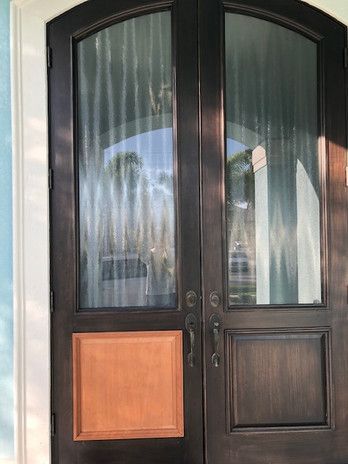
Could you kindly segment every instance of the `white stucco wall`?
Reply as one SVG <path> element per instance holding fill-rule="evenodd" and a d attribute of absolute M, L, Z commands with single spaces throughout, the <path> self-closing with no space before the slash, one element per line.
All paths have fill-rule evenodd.
<path fill-rule="evenodd" d="M 348 25 L 348 0 L 308 0 L 304 3 L 310 4 L 320 9 L 329 14 L 335 18 Z"/>

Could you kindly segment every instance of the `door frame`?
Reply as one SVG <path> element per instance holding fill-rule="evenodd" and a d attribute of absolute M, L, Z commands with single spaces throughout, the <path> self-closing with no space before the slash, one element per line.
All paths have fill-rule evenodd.
<path fill-rule="evenodd" d="M 46 23 L 85 0 L 11 0 L 11 55 L 13 185 L 13 253 L 14 365 L 15 429 L 15 455 L 14 464 L 46 464 L 51 462 L 50 440 L 50 319 L 49 276 L 49 220 L 48 197 L 48 134 L 46 48 Z M 330 10 L 326 8 L 324 12 L 348 25 L 348 11 L 339 10 L 339 6 L 331 5 Z M 320 9 L 318 0 L 307 0 L 306 3 Z M 0 464 L 9 464 L 8 460 L 4 461 L 0 459 Z"/>
<path fill-rule="evenodd" d="M 50 327 L 49 236 L 48 141 L 47 78 L 46 43 L 46 23 L 86 0 L 16 0 L 12 2 L 12 87 L 13 161 L 14 287 L 14 309 L 15 409 L 15 462 L 19 464 L 47 464 L 51 462 L 51 414 L 50 398 L 51 394 L 50 371 Z"/>

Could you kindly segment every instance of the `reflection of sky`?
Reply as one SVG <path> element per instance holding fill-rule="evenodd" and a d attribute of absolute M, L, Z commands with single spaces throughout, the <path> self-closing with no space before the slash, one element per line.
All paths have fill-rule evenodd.
<path fill-rule="evenodd" d="M 248 147 L 242 144 L 237 141 L 230 138 L 227 138 L 226 143 L 227 153 L 227 157 L 230 157 L 239 152 L 242 152 L 249 148 Z"/>
<path fill-rule="evenodd" d="M 173 168 L 173 151 L 172 128 L 163 128 L 133 136 L 107 148 L 104 151 L 104 163 L 107 164 L 113 156 L 120 152 L 135 152 L 142 157 L 145 170 L 165 171 L 172 172 Z M 227 152 L 227 156 L 230 157 L 237 153 L 248 149 L 248 147 L 228 137 L 226 142 Z"/>
<path fill-rule="evenodd" d="M 137 135 L 124 140 L 104 150 L 104 163 L 107 164 L 113 156 L 120 152 L 135 152 L 142 157 L 145 170 L 154 171 L 162 171 L 173 172 L 173 151 L 172 128 L 163 128 Z"/>

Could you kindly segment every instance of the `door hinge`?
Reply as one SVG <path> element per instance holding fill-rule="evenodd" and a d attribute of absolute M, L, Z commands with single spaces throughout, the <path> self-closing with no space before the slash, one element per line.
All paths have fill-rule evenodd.
<path fill-rule="evenodd" d="M 47 46 L 47 68 L 52 68 L 52 48 L 49 46 Z"/>
<path fill-rule="evenodd" d="M 54 293 L 51 289 L 50 294 L 50 312 L 53 313 L 55 308 L 54 307 Z"/>
<path fill-rule="evenodd" d="M 54 437 L 56 433 L 56 417 L 55 413 L 52 413 L 51 416 L 51 427 L 50 425 L 51 431 L 51 437 Z"/>
<path fill-rule="evenodd" d="M 348 166 L 346 166 L 345 169 L 345 184 L 347 188 L 348 186 Z"/>
<path fill-rule="evenodd" d="M 54 172 L 53 174 L 53 169 L 49 168 L 48 173 L 48 184 L 49 190 L 52 190 L 53 188 L 53 176 Z"/>
<path fill-rule="evenodd" d="M 348 67 L 348 47 L 344 48 L 344 68 L 347 69 Z"/>

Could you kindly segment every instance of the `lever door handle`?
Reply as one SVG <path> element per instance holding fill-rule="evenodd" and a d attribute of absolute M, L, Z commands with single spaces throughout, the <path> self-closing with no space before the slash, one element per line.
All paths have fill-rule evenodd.
<path fill-rule="evenodd" d="M 195 356 L 194 352 L 195 346 L 195 334 L 197 327 L 197 320 L 196 316 L 192 313 L 191 313 L 189 314 L 188 314 L 185 320 L 185 326 L 190 338 L 190 350 L 187 357 L 188 363 L 190 367 L 194 367 L 195 363 Z"/>
<path fill-rule="evenodd" d="M 217 314 L 212 314 L 209 320 L 209 325 L 212 333 L 213 343 L 213 353 L 211 359 L 211 361 L 214 367 L 219 367 L 220 363 L 219 345 L 220 343 L 220 335 L 222 323 L 220 316 Z"/>

